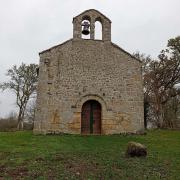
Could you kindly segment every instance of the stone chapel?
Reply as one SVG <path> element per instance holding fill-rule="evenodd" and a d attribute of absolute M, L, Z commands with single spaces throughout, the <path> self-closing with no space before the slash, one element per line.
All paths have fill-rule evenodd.
<path fill-rule="evenodd" d="M 34 125 L 34 133 L 44 134 L 55 133 L 84 134 L 108 134 L 131 133 L 137 133 L 142 131 L 144 127 L 143 85 L 141 67 L 142 63 L 130 54 L 115 44 L 111 42 L 111 21 L 104 15 L 95 9 L 90 9 L 73 18 L 73 38 L 63 43 L 50 48 L 39 53 L 40 57 L 38 86 L 37 97 L 37 106 Z M 95 35 L 96 27 L 94 22 L 99 21 L 102 25 L 102 40 L 96 40 Z M 88 37 L 83 40 L 83 36 Z"/>

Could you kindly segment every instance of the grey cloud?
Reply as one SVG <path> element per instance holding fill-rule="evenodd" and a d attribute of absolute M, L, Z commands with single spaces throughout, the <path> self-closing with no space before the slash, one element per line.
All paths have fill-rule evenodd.
<path fill-rule="evenodd" d="M 0 69 L 0 82 L 1 82 L 8 78 L 5 75 L 6 69 L 11 67 L 14 64 L 20 64 L 21 62 L 30 63 L 38 63 L 38 52 L 60 43 L 72 37 L 72 18 L 87 9 L 93 8 L 100 11 L 112 20 L 112 41 L 131 53 L 138 50 L 142 52 L 156 57 L 160 51 L 162 49 L 166 46 L 167 40 L 180 34 L 180 24 L 179 26 L 180 13 L 179 9 L 180 5 L 180 0 L 107 0 L 37 0 L 12 0 L 7 0 L 5 1 L 1 1 L 0 8 L 0 47 L 1 51 L 0 56 L 0 60 L 1 64 Z M 1 93 L 0 96 L 0 116 L 3 116 L 15 108 L 14 97 L 8 93 Z"/>

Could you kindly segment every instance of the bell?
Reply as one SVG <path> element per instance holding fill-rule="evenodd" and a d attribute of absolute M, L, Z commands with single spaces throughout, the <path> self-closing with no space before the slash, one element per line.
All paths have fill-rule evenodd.
<path fill-rule="evenodd" d="M 90 24 L 86 21 L 84 21 L 82 25 L 83 27 L 82 34 L 87 35 L 90 33 L 89 30 Z"/>

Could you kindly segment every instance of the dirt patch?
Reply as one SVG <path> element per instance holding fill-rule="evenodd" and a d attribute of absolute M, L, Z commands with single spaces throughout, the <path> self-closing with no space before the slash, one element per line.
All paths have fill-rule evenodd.
<path fill-rule="evenodd" d="M 87 175 L 90 175 L 92 173 L 93 175 L 97 175 L 98 179 L 103 179 L 100 176 L 100 172 L 101 172 L 105 169 L 99 163 L 94 161 L 95 160 L 86 159 L 83 157 L 78 156 L 76 157 L 69 157 L 62 154 L 60 155 L 55 154 L 57 155 L 54 158 L 54 160 L 59 161 L 63 164 L 64 168 L 67 173 L 68 174 L 75 178 L 82 179 L 86 179 Z"/>
<path fill-rule="evenodd" d="M 25 167 L 19 167 L 8 171 L 8 172 L 6 173 L 12 177 L 16 178 L 23 177 L 28 175 L 28 169 Z"/>
<path fill-rule="evenodd" d="M 73 175 L 81 177 L 83 179 L 91 172 L 93 172 L 94 175 L 98 173 L 96 172 L 100 170 L 100 168 L 96 163 L 90 162 L 92 163 L 79 161 L 67 160 L 65 164 L 64 164 L 66 171 L 69 171 L 67 172 Z"/>
<path fill-rule="evenodd" d="M 6 172 L 6 168 L 3 164 L 1 167 L 0 165 L 0 180 L 4 177 L 2 173 Z"/>
<path fill-rule="evenodd" d="M 10 169 L 3 165 L 4 166 L 0 166 L 0 179 L 3 179 L 5 177 L 10 177 L 14 179 L 15 180 L 23 177 L 28 176 L 28 169 L 25 167 L 20 167 L 22 166 L 12 169 Z"/>

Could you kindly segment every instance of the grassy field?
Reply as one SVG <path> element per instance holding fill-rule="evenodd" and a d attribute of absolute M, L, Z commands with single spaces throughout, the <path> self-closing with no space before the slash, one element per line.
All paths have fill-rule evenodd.
<path fill-rule="evenodd" d="M 23 132 L 0 132 L 0 179 L 109 179 L 154 179 L 180 179 L 180 131 L 160 130 L 147 132 L 147 135 L 129 135 L 125 136 L 121 135 L 103 136 L 91 136 L 69 135 L 53 135 L 44 136 L 40 135 L 36 136 L 27 131 Z M 128 141 L 134 141 L 142 143 L 146 145 L 148 149 L 148 154 L 147 158 L 126 158 L 124 155 Z"/>

